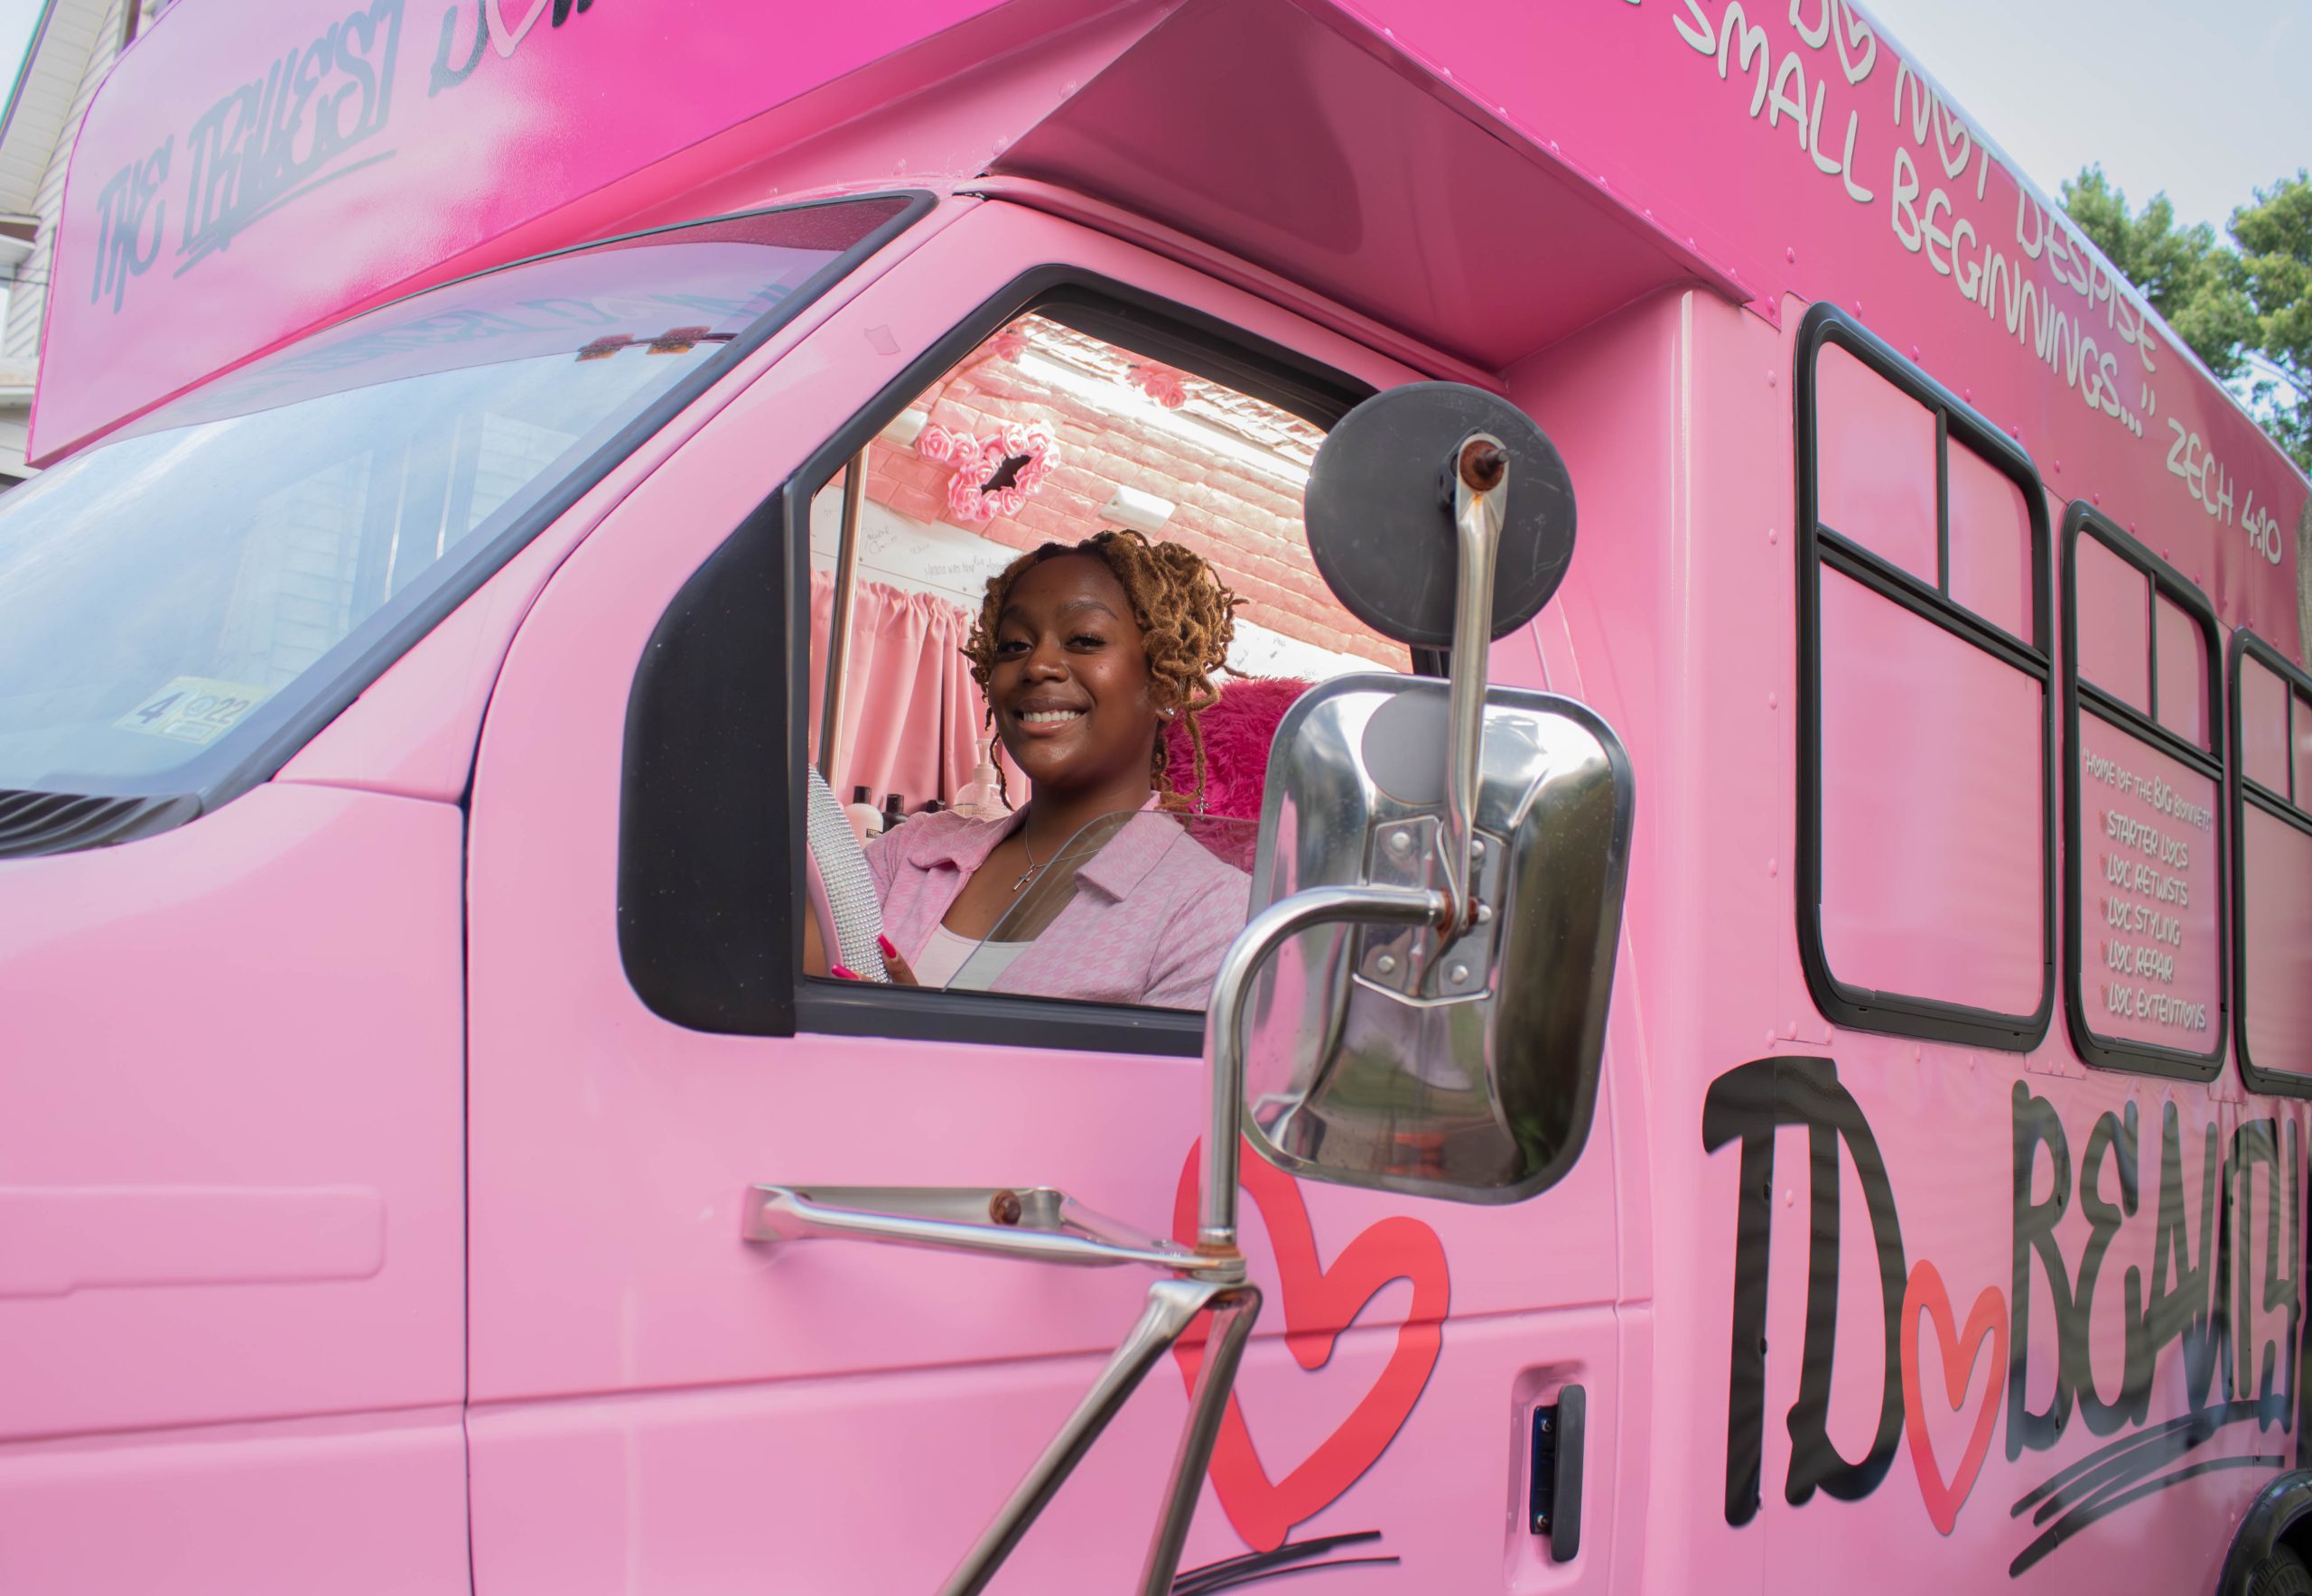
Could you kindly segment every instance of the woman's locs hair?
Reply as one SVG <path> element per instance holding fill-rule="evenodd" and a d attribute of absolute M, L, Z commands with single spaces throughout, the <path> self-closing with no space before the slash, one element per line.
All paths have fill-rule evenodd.
<path fill-rule="evenodd" d="M 1162 718 L 1184 721 L 1193 752 L 1193 772 L 1186 791 L 1168 766 L 1167 740 L 1161 729 L 1154 741 L 1151 776 L 1170 808 L 1189 808 L 1201 802 L 1206 777 L 1205 747 L 1198 716 L 1218 700 L 1215 674 L 1226 671 L 1238 599 L 1207 560 L 1178 542 L 1153 543 L 1135 530 L 1109 528 L 1077 544 L 1049 543 L 1019 556 L 991 580 L 964 651 L 974 680 L 987 693 L 993 675 L 1000 619 L 1018 578 L 1045 560 L 1079 553 L 1099 558 L 1110 568 L 1130 600 L 1148 664 L 1151 695 Z"/>

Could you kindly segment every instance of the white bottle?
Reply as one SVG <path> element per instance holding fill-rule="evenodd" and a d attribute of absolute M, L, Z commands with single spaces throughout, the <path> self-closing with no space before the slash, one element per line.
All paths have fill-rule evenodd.
<path fill-rule="evenodd" d="M 984 820 L 1002 820 L 1012 811 L 1004 800 L 993 759 L 992 736 L 976 740 L 977 758 L 972 779 L 960 789 L 951 807 L 954 812 L 970 818 Z"/>
<path fill-rule="evenodd" d="M 884 823 L 882 814 L 873 806 L 868 788 L 862 785 L 854 788 L 853 800 L 843 807 L 862 845 L 882 831 Z"/>

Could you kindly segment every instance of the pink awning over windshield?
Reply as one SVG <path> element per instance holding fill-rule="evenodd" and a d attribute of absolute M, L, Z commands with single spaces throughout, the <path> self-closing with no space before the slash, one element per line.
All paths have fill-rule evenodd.
<path fill-rule="evenodd" d="M 181 0 L 122 59 L 93 103 L 74 153 L 47 309 L 47 366 L 33 428 L 35 453 L 48 458 L 208 375 L 384 294 L 600 233 L 655 195 L 614 195 L 600 219 L 559 217 L 555 237 L 525 236 L 525 227 L 599 196 L 652 164 L 993 8 L 996 0 L 876 0 L 872 5 L 772 6 L 700 0 Z M 859 110 L 837 92 L 816 115 L 830 122 Z"/>

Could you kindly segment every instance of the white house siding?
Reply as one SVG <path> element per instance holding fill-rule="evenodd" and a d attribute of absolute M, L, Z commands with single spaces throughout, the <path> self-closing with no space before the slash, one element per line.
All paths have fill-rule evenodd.
<path fill-rule="evenodd" d="M 72 145 L 87 108 L 119 50 L 125 0 L 57 0 L 40 43 L 41 62 L 64 70 L 32 72 L 28 77 L 0 162 L 26 159 L 31 153 L 16 148 L 20 136 L 37 141 L 50 126 L 59 129 L 47 153 L 31 209 L 40 224 L 33 248 L 11 289 L 5 331 L 0 331 L 0 356 L 37 356 L 67 167 Z M 70 86 L 61 117 L 57 117 L 55 101 L 65 97 L 65 83 Z M 85 62 L 75 79 L 69 70 L 75 61 Z"/>

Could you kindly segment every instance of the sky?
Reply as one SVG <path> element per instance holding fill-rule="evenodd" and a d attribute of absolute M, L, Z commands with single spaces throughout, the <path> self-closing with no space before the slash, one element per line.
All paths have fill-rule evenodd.
<path fill-rule="evenodd" d="M 2312 0 L 1862 0 L 1861 8 L 1939 81 L 1950 98 L 2030 178 L 2051 196 L 2085 164 L 2099 163 L 2135 210 L 2164 190 L 2183 222 L 2224 224 L 2233 210 L 2312 162 Z M 1823 0 L 1802 0 L 1810 19 Z"/>
<path fill-rule="evenodd" d="M 0 0 L 0 94 L 5 94 L 7 86 L 13 83 L 42 9 L 42 0 Z"/>

